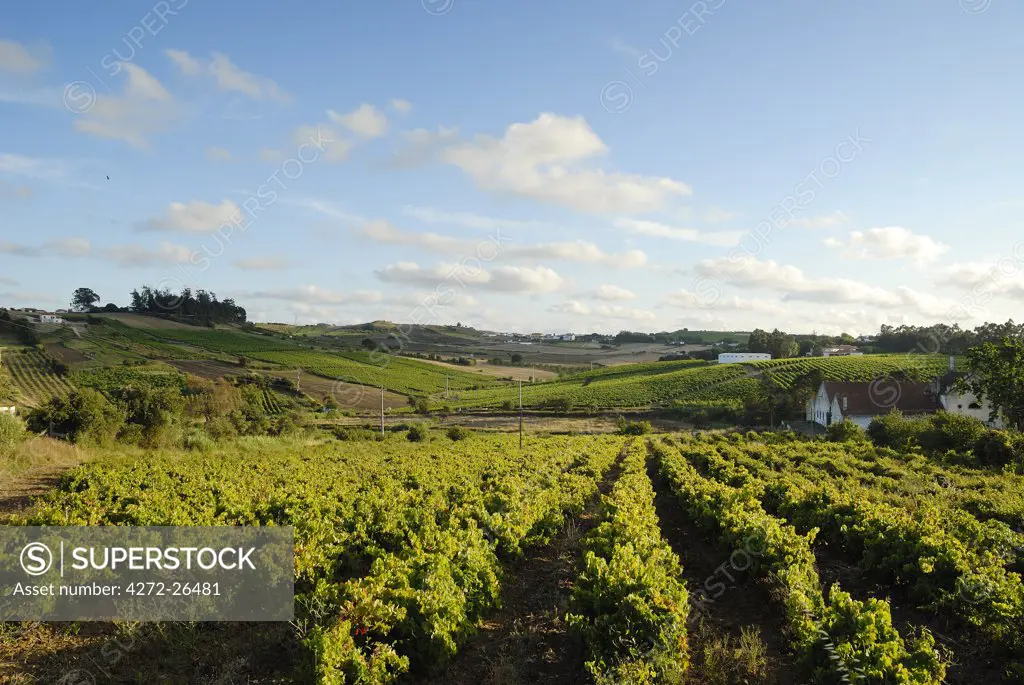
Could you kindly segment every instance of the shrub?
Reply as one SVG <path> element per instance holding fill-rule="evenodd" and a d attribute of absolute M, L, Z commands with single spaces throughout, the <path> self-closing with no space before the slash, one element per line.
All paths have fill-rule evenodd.
<path fill-rule="evenodd" d="M 333 432 L 336 439 L 343 441 L 364 441 L 378 439 L 383 439 L 378 431 L 373 431 L 365 428 L 351 427 L 336 427 Z"/>
<path fill-rule="evenodd" d="M 646 435 L 652 431 L 652 425 L 647 421 L 627 421 L 620 416 L 617 425 L 617 433 L 621 435 L 629 435 L 633 436 Z"/>
<path fill-rule="evenodd" d="M 974 455 L 978 462 L 984 467 L 1002 467 L 1020 460 L 1022 452 L 1021 439 L 1007 431 L 991 429 L 986 431 L 979 437 L 974 446 Z"/>
<path fill-rule="evenodd" d="M 452 426 L 446 430 L 446 436 L 453 441 L 458 441 L 466 439 L 471 436 L 471 431 L 465 427 L 459 426 Z"/>
<path fill-rule="evenodd" d="M 843 421 L 834 423 L 828 426 L 826 430 L 826 440 L 833 442 L 844 442 L 864 440 L 867 438 L 867 434 L 862 428 L 852 421 L 848 419 L 844 419 Z"/>
<path fill-rule="evenodd" d="M 867 429 L 867 433 L 872 442 L 877 446 L 901 450 L 907 449 L 919 443 L 919 439 L 927 424 L 926 420 L 916 419 L 906 419 L 898 409 L 872 419 Z"/>
<path fill-rule="evenodd" d="M 193 451 L 208 452 L 214 448 L 215 443 L 209 435 L 199 428 L 193 428 L 183 434 L 182 439 L 182 448 Z"/>
<path fill-rule="evenodd" d="M 514 408 L 514 404 L 512 400 L 504 400 L 501 405 L 501 409 L 504 411 L 512 411 Z"/>
<path fill-rule="evenodd" d="M 925 428 L 921 433 L 919 437 L 922 448 L 931 453 L 944 453 L 951 450 L 959 454 L 964 454 L 971 450 L 986 431 L 986 425 L 980 420 L 972 417 L 946 412 L 938 412 L 928 418 Z"/>
<path fill-rule="evenodd" d="M 410 426 L 405 438 L 411 442 L 422 442 L 428 439 L 428 430 L 426 424 L 415 424 Z"/>
<path fill-rule="evenodd" d="M 54 397 L 41 407 L 30 412 L 27 418 L 29 428 L 39 433 L 52 427 L 55 432 L 66 435 L 70 441 L 77 443 L 92 444 L 106 444 L 112 442 L 125 421 L 125 415 L 120 409 L 112 404 L 99 392 L 90 388 L 82 388 L 62 397 Z"/>
<path fill-rule="evenodd" d="M 7 414 L 0 414 L 0 452 L 11 450 L 27 437 L 25 425 L 22 421 L 15 416 Z"/>

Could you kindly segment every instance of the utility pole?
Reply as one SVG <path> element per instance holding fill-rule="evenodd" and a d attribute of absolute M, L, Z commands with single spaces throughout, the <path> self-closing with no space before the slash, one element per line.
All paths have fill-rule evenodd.
<path fill-rule="evenodd" d="M 297 369 L 297 373 L 296 388 L 297 391 L 301 391 L 301 369 Z"/>
<path fill-rule="evenodd" d="M 449 377 L 450 376 L 446 375 L 446 382 L 445 399 L 447 400 L 449 397 Z"/>
<path fill-rule="evenodd" d="M 384 387 L 382 384 L 381 389 L 381 403 L 380 422 L 381 436 L 384 437 L 385 435 L 384 420 Z"/>
<path fill-rule="evenodd" d="M 519 446 L 522 450 L 523 442 L 523 415 L 522 392 L 522 380 L 520 377 L 519 382 Z"/>

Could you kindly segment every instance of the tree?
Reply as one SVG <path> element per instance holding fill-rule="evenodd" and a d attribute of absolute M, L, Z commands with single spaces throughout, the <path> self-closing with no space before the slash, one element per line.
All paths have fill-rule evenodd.
<path fill-rule="evenodd" d="M 377 347 L 377 343 L 370 338 L 364 338 L 361 342 L 362 347 L 369 351 L 374 351 Z"/>
<path fill-rule="evenodd" d="M 1018 431 L 1024 429 L 1024 339 L 1017 337 L 1005 337 L 999 343 L 985 342 L 967 351 L 968 374 L 957 381 L 958 389 L 970 391 L 981 401 L 986 398 L 991 402 L 993 408 L 990 420 L 996 419 L 1001 412 Z"/>
<path fill-rule="evenodd" d="M 88 312 L 99 302 L 101 298 L 96 292 L 89 288 L 82 287 L 75 290 L 72 297 L 71 304 L 72 309 L 79 312 Z"/>

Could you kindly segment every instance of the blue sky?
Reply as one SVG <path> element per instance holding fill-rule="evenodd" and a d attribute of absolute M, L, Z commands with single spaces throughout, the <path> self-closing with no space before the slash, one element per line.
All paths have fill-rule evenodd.
<path fill-rule="evenodd" d="M 202 288 L 240 301 L 254 320 L 349 323 L 381 318 L 521 331 L 600 331 L 775 327 L 796 331 L 869 333 L 883 324 L 1006 320 L 1024 295 L 1020 127 L 1024 65 L 1016 33 L 1024 18 L 1024 6 L 1004 0 L 840 4 L 705 2 L 406 0 L 389 4 L 165 1 L 147 4 L 16 3 L 4 9 L 0 45 L 0 305 L 62 308 L 75 287 L 88 286 L 120 305 L 138 285 Z"/>

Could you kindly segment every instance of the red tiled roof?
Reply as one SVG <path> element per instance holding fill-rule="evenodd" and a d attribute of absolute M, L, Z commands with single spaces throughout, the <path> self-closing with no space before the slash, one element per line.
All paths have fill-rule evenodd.
<path fill-rule="evenodd" d="M 936 411 L 941 408 L 930 384 L 926 383 L 880 379 L 869 383 L 859 382 L 824 382 L 825 390 L 830 401 L 838 396 L 838 405 L 844 415 L 878 415 L 885 414 L 894 409 L 907 413 L 923 413 Z"/>

